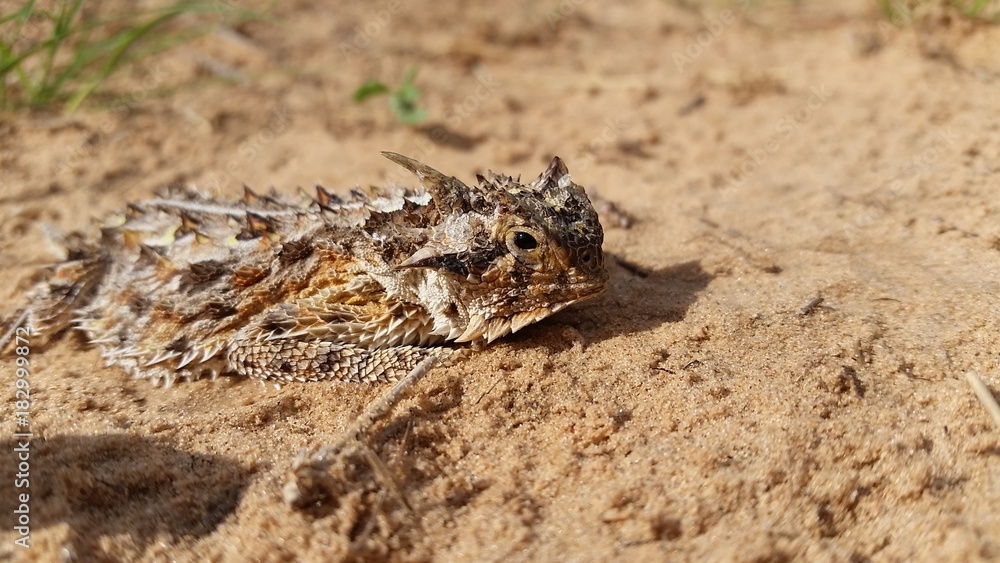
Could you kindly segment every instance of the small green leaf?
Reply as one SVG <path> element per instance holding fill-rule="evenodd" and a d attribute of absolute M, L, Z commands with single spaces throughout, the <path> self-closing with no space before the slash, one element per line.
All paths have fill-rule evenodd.
<path fill-rule="evenodd" d="M 420 92 L 418 88 L 410 83 L 402 86 L 393 93 L 392 97 L 398 100 L 401 105 L 415 107 L 419 101 L 420 97 Z"/>
<path fill-rule="evenodd" d="M 361 103 L 371 97 L 389 92 L 388 87 L 383 83 L 377 80 L 371 80 L 361 85 L 353 94 L 353 101 L 356 103 Z"/>
<path fill-rule="evenodd" d="M 409 125 L 416 125 L 425 119 L 427 115 L 427 110 L 419 107 L 420 89 L 413 83 L 419 67 L 412 66 L 406 72 L 401 83 L 391 91 L 387 85 L 377 80 L 370 80 L 361 85 L 353 94 L 353 98 L 356 103 L 360 103 L 370 97 L 388 93 L 388 100 L 390 108 L 398 122 Z"/>
<path fill-rule="evenodd" d="M 412 125 L 418 124 L 426 118 L 427 110 L 419 107 L 420 89 L 413 83 L 419 69 L 417 66 L 411 66 L 407 71 L 401 84 L 393 93 L 390 99 L 390 105 L 401 123 Z"/>
<path fill-rule="evenodd" d="M 410 83 L 405 83 L 393 92 L 389 99 L 390 107 L 400 122 L 407 124 L 416 124 L 423 120 L 426 116 L 426 110 L 418 107 L 420 95 L 419 89 L 414 85 Z"/>

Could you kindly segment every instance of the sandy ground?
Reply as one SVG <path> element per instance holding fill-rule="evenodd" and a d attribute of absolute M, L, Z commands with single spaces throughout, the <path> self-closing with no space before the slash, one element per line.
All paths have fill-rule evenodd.
<path fill-rule="evenodd" d="M 650 0 L 627 8 L 580 0 L 528 2 L 500 7 L 395 0 L 314 8 L 301 0 L 276 7 L 270 20 L 219 31 L 150 61 L 120 79 L 117 103 L 67 116 L 35 112 L 0 116 L 0 279 L 7 312 L 16 308 L 38 269 L 55 257 L 47 230 L 74 230 L 172 181 L 192 182 L 237 195 L 244 184 L 289 190 L 319 182 L 338 188 L 408 180 L 378 153 L 400 151 L 464 179 L 486 168 L 533 178 L 554 154 L 565 158 L 575 179 L 633 216 L 630 228 L 604 217 L 611 281 L 608 293 L 526 329 L 452 367 L 437 368 L 371 433 L 370 444 L 386 468 L 378 475 L 360 455 L 343 459 L 326 498 L 302 511 L 285 505 L 280 493 L 295 454 L 333 441 L 386 387 L 339 384 L 290 385 L 276 391 L 236 377 L 158 388 L 102 366 L 96 352 L 71 335 L 31 352 L 30 550 L 14 545 L 15 475 L 14 362 L 10 350 L 0 361 L 5 402 L 0 430 L 0 556 L 23 560 L 500 560 L 967 561 L 1000 559 L 1000 434 L 964 380 L 966 371 L 979 372 L 995 394 L 1000 388 L 1000 186 L 999 30 L 937 12 L 896 26 L 866 2 L 684 5 Z M 383 100 L 353 105 L 351 92 L 369 77 L 395 82 L 411 64 L 420 66 L 417 82 L 431 118 L 418 129 L 397 124 Z"/>

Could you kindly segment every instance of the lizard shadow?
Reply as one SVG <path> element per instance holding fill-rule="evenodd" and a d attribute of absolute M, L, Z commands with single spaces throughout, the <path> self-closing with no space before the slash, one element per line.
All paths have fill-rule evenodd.
<path fill-rule="evenodd" d="M 607 291 L 594 299 L 572 307 L 540 323 L 530 326 L 509 338 L 507 342 L 518 347 L 542 344 L 555 350 L 571 346 L 552 329 L 552 325 L 567 325 L 577 330 L 587 343 L 601 342 L 622 335 L 645 332 L 667 323 L 682 321 L 690 308 L 714 277 L 702 267 L 700 261 L 689 261 L 651 270 L 631 263 L 613 254 L 605 254 L 610 277 Z"/>
<path fill-rule="evenodd" d="M 210 534 L 235 510 L 252 477 L 251 470 L 224 456 L 198 454 L 179 450 L 151 439 L 125 434 L 107 434 L 94 436 L 67 435 L 32 440 L 23 461 L 18 459 L 20 443 L 16 440 L 0 440 L 0 448 L 13 454 L 0 457 L 0 472 L 13 477 L 27 469 L 29 487 L 16 488 L 13 494 L 0 496 L 0 510 L 17 518 L 27 508 L 31 531 L 64 523 L 69 526 L 68 540 L 74 552 L 85 559 L 108 557 L 101 545 L 101 537 L 128 536 L 142 550 L 166 533 L 175 538 L 204 536 Z M 22 503 L 21 494 L 28 494 L 27 503 Z"/>
<path fill-rule="evenodd" d="M 486 138 L 483 134 L 475 137 L 463 134 L 450 128 L 443 123 L 430 123 L 417 128 L 417 131 L 422 134 L 437 145 L 448 148 L 464 151 L 469 151 L 473 149 Z"/>

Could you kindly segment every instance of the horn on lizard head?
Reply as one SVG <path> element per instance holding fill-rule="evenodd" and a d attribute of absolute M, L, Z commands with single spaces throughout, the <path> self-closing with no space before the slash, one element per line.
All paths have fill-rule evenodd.
<path fill-rule="evenodd" d="M 568 168 L 562 159 L 555 155 L 547 168 L 530 186 L 539 191 L 562 185 L 567 186 L 572 185 Z"/>
<path fill-rule="evenodd" d="M 475 191 L 456 178 L 442 173 L 414 159 L 393 152 L 383 151 L 382 155 L 416 175 L 422 184 L 433 199 L 436 206 L 442 214 L 460 211 L 466 211 L 470 209 L 469 194 Z"/>

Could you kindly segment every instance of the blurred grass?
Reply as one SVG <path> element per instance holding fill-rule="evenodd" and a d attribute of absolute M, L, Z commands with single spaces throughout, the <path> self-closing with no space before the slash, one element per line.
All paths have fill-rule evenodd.
<path fill-rule="evenodd" d="M 913 21 L 917 13 L 937 7 L 944 7 L 971 19 L 997 22 L 1000 18 L 1000 0 L 877 0 L 876 3 L 882 15 L 894 22 L 908 23 Z M 663 0 L 685 10 L 700 13 L 707 9 L 719 10 L 729 9 L 735 12 L 760 8 L 786 6 L 801 7 L 807 4 L 806 0 Z"/>
<path fill-rule="evenodd" d="M 381 81 L 375 80 L 367 81 L 357 88 L 352 97 L 355 103 L 360 104 L 372 97 L 383 95 L 388 95 L 389 106 L 398 122 L 408 125 L 417 125 L 425 119 L 427 114 L 426 109 L 419 106 L 419 102 L 421 94 L 419 89 L 414 82 L 419 68 L 414 66 L 409 68 L 398 86 L 393 89 Z"/>
<path fill-rule="evenodd" d="M 1000 16 L 1000 2 L 994 0 L 878 0 L 878 6 L 884 16 L 893 22 L 912 22 L 917 14 L 921 11 L 926 11 L 936 6 L 956 11 L 966 17 L 979 20 L 996 22 Z"/>
<path fill-rule="evenodd" d="M 118 11 L 107 9 L 105 3 L 92 0 L 55 0 L 44 2 L 26 0 L 10 13 L 0 13 L 0 111 L 9 111 L 24 107 L 45 108 L 60 106 L 67 113 L 72 112 L 103 87 L 112 75 L 134 63 L 200 36 L 212 28 L 206 18 L 181 19 L 191 14 L 232 16 L 234 9 L 221 10 L 219 1 L 181 0 L 153 9 L 130 9 L 128 4 L 116 3 Z M 239 11 L 237 17 L 245 17 L 249 12 Z"/>

